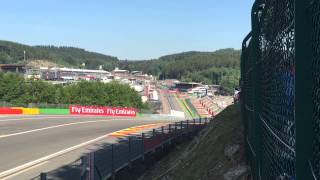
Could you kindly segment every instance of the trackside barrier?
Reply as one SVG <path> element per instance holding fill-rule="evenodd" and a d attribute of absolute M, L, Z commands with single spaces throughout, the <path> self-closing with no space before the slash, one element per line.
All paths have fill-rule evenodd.
<path fill-rule="evenodd" d="M 120 116 L 131 117 L 135 117 L 137 113 L 137 110 L 133 108 L 128 108 L 114 107 L 96 106 L 86 106 L 70 105 L 69 107 L 69 111 L 71 115 L 92 115 L 111 116 Z"/>
<path fill-rule="evenodd" d="M 16 107 L 18 108 L 15 107 L 11 109 L 18 109 L 22 110 L 22 114 L 25 115 L 39 115 L 40 114 L 39 109 L 40 108 L 28 108 Z"/>
<path fill-rule="evenodd" d="M 186 99 L 185 101 L 187 105 L 190 109 L 190 110 L 195 117 L 193 118 L 201 117 L 201 116 L 198 112 L 197 110 L 191 102 L 191 100 L 190 99 Z"/>
<path fill-rule="evenodd" d="M 40 108 L 39 111 L 40 109 L 40 114 L 47 115 L 68 115 L 69 113 L 69 109 L 61 109 L 45 108 Z"/>
<path fill-rule="evenodd" d="M 12 115 L 17 114 L 22 114 L 22 110 L 20 109 L 5 108 L 0 108 L 0 114 L 8 114 Z"/>
<path fill-rule="evenodd" d="M 38 114 L 45 115 L 68 115 L 70 114 L 70 110 L 69 109 L 65 109 L 47 108 L 32 108 L 14 107 L 3 107 L 5 108 L 0 108 L 0 114 L 16 114 L 33 115 L 40 115 Z M 145 116 L 145 114 L 137 113 L 136 114 L 137 117 L 141 117 Z M 133 116 L 135 116 L 134 114 Z"/>
<path fill-rule="evenodd" d="M 136 117 L 134 116 L 140 117 L 144 116 L 144 114 L 138 113 L 136 109 L 130 108 L 107 107 L 85 106 L 77 106 L 71 105 L 70 104 L 69 109 L 57 108 L 36 108 L 14 107 L 6 107 L 0 108 L 0 114 L 14 114 L 33 115 L 37 115 L 41 114 L 46 115 L 92 115 L 111 116 L 119 116 L 132 117 Z"/>
<path fill-rule="evenodd" d="M 154 129 L 152 131 L 138 135 L 130 136 L 120 139 L 118 143 L 114 144 L 105 144 L 99 149 L 93 152 L 86 154 L 74 162 L 70 164 L 49 172 L 43 173 L 32 179 L 35 180 L 60 179 L 60 180 L 79 179 L 102 180 L 122 178 L 123 179 L 138 179 L 143 173 L 145 168 L 149 167 L 155 163 L 155 160 L 160 158 L 175 145 L 189 140 L 193 137 L 211 121 L 212 119 L 205 118 L 196 119 L 178 122 L 164 126 L 160 128 Z"/>

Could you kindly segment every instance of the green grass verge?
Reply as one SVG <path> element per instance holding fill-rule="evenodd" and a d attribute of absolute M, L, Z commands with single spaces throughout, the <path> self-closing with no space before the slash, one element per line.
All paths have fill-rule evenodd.
<path fill-rule="evenodd" d="M 180 106 L 185 113 L 186 115 L 187 113 L 188 118 L 198 118 L 196 117 L 195 116 L 190 109 L 182 99 L 178 98 L 176 94 L 174 94 L 175 97 Z"/>
<path fill-rule="evenodd" d="M 136 116 L 138 117 L 142 117 L 146 115 L 143 113 L 138 112 Z"/>
<path fill-rule="evenodd" d="M 40 114 L 49 115 L 68 115 L 69 113 L 69 109 L 61 109 L 45 108 L 40 108 L 39 110 Z"/>
<path fill-rule="evenodd" d="M 201 117 L 201 118 L 205 116 L 202 116 L 198 113 L 196 109 L 191 102 L 191 100 L 190 99 L 186 99 L 185 101 L 186 103 L 189 107 L 192 112 L 196 118 Z"/>

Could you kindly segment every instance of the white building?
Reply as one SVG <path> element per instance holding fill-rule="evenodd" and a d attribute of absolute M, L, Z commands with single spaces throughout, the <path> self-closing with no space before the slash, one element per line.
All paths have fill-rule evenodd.
<path fill-rule="evenodd" d="M 42 77 L 43 79 L 52 80 L 59 80 L 57 79 L 64 80 L 77 80 L 82 79 L 87 80 L 98 79 L 102 79 L 106 77 L 111 76 L 111 73 L 107 71 L 101 70 L 80 69 L 66 68 L 56 68 L 40 67 L 40 71 L 42 72 Z"/>

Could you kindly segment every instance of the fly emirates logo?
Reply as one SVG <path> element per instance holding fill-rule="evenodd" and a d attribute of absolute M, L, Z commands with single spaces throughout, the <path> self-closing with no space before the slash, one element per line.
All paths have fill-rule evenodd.
<path fill-rule="evenodd" d="M 135 109 L 125 108 L 120 108 L 104 107 L 100 107 L 82 106 L 70 106 L 69 108 L 70 114 L 76 115 L 74 114 L 81 115 L 97 115 L 114 116 L 136 116 L 136 111 Z"/>

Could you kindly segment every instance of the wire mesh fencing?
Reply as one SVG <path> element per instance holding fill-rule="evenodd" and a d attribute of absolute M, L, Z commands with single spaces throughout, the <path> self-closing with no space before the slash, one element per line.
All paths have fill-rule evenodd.
<path fill-rule="evenodd" d="M 251 165 L 254 179 L 272 180 L 285 179 L 291 180 L 298 179 L 320 179 L 320 52 L 320 1 L 316 0 L 256 0 L 253 6 L 251 15 L 252 19 L 252 30 L 244 40 L 242 45 L 241 66 L 241 103 L 242 117 L 245 124 L 246 144 L 248 158 Z"/>
<path fill-rule="evenodd" d="M 312 97 L 314 106 L 313 109 L 312 120 L 313 120 L 312 124 L 314 133 L 313 138 L 313 142 L 312 157 L 310 163 L 312 170 L 313 175 L 315 179 L 320 179 L 320 15 L 320 1 L 316 0 L 312 0 L 310 4 L 308 11 L 311 19 L 311 29 L 310 27 L 312 43 L 311 49 L 312 56 L 312 78 L 313 76 L 312 83 L 313 87 L 312 88 Z"/>

